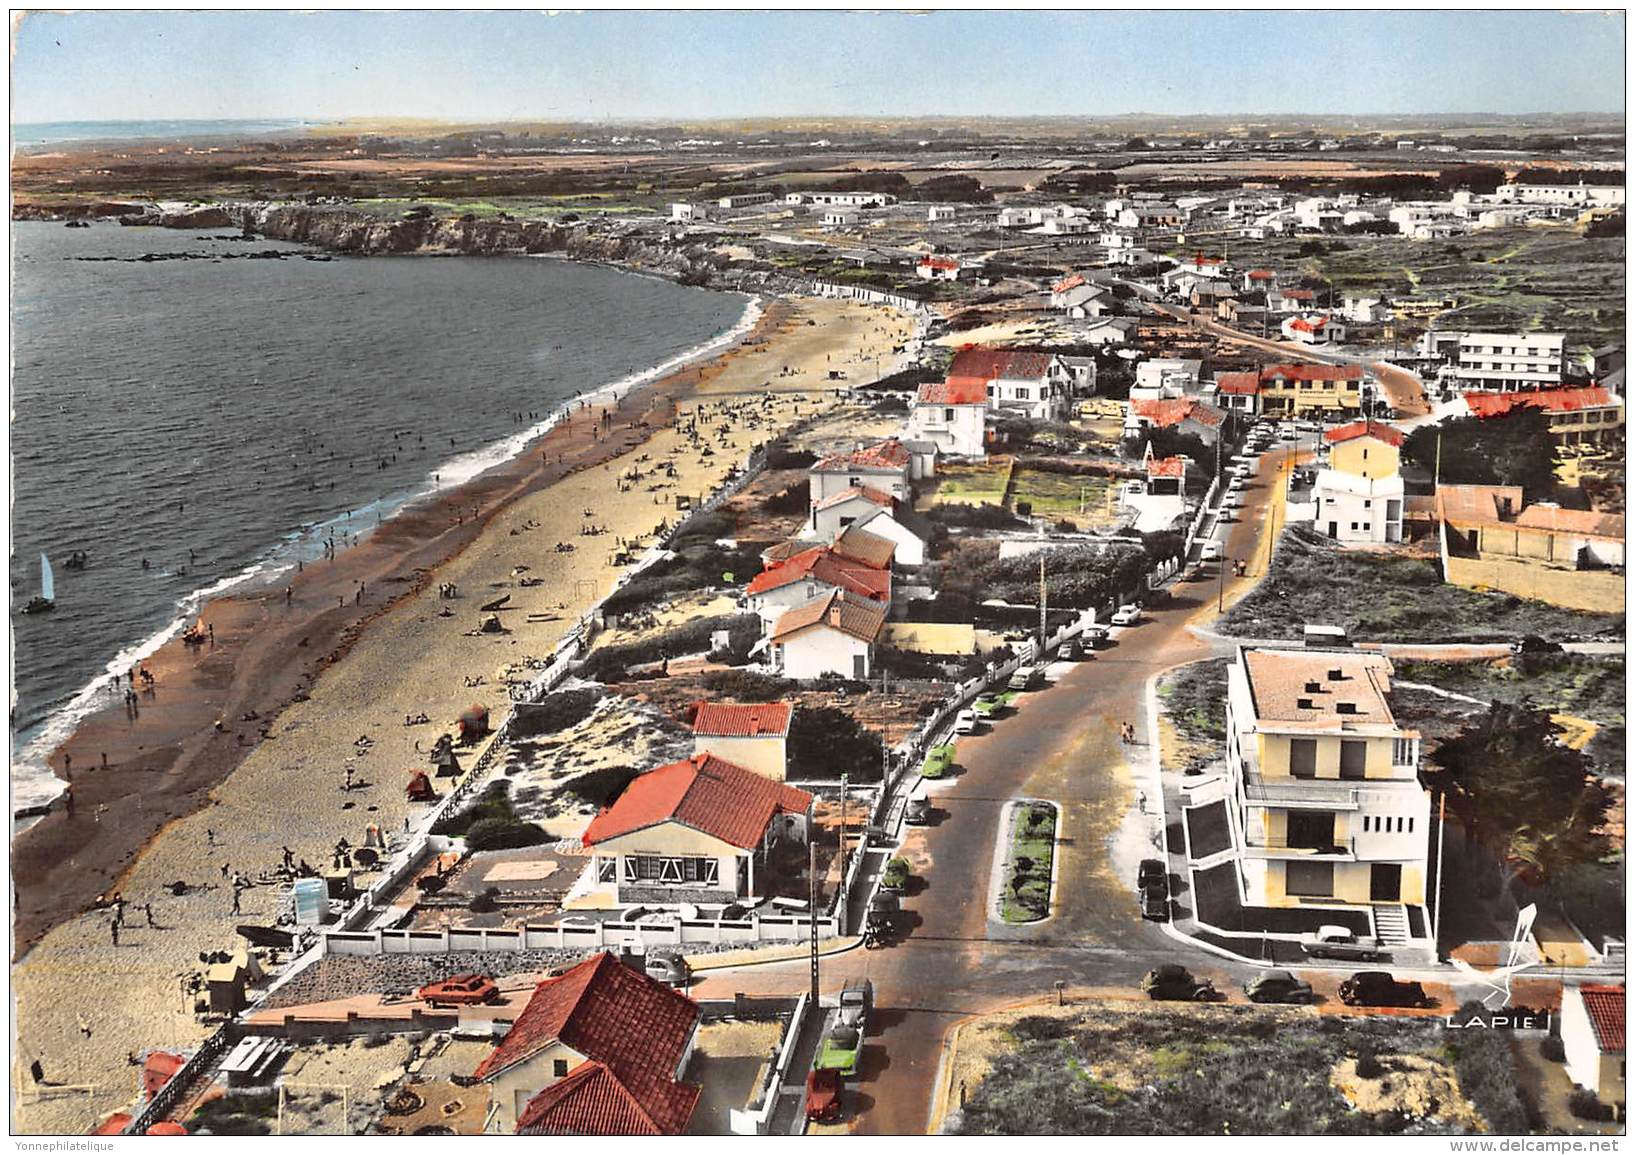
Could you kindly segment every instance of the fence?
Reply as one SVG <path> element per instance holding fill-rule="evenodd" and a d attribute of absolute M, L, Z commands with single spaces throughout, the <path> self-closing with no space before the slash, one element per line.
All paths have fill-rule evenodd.
<path fill-rule="evenodd" d="M 907 312 L 917 314 L 930 312 L 929 306 L 923 302 L 904 296 L 861 286 L 847 285 L 823 281 L 813 281 L 811 290 L 813 294 L 822 297 L 848 299 L 889 306 Z"/>
<path fill-rule="evenodd" d="M 810 941 L 812 920 L 808 914 L 752 915 L 742 919 L 679 919 L 631 923 L 615 920 L 565 919 L 553 925 L 516 928 L 447 928 L 435 930 L 378 929 L 366 930 L 332 930 L 321 933 L 321 952 L 326 955 L 371 956 L 489 951 L 504 952 L 543 950 L 587 951 L 625 947 L 684 947 L 692 945 L 748 945 Z M 816 918 L 817 938 L 837 937 L 843 916 L 831 913 Z"/>
<path fill-rule="evenodd" d="M 224 1024 L 205 1040 L 198 1049 L 131 1119 L 122 1132 L 128 1135 L 145 1133 L 148 1127 L 166 1118 L 196 1081 L 234 1041 L 229 1024 Z"/>
<path fill-rule="evenodd" d="M 1220 483 L 1219 478 L 1215 478 L 1211 482 L 1187 532 L 1185 543 L 1185 551 L 1189 554 L 1201 537 L 1203 526 L 1211 511 L 1210 507 L 1219 488 Z"/>

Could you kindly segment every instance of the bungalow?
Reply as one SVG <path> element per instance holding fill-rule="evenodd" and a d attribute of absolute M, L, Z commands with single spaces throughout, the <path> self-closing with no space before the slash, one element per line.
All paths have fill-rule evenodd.
<path fill-rule="evenodd" d="M 863 520 L 879 510 L 892 510 L 897 503 L 890 493 L 867 486 L 852 486 L 821 500 L 812 503 L 807 532 L 812 536 L 830 542 L 848 526 Z"/>
<path fill-rule="evenodd" d="M 1259 371 L 1250 371 L 1217 373 L 1215 379 L 1216 403 L 1226 410 L 1257 416 L 1260 411 L 1260 400 L 1261 384 Z"/>
<path fill-rule="evenodd" d="M 1080 320 L 1104 316 L 1111 312 L 1114 306 L 1114 299 L 1109 291 L 1099 286 L 1083 285 L 1062 295 L 1064 303 L 1061 308 L 1069 319 Z"/>
<path fill-rule="evenodd" d="M 963 266 L 957 258 L 928 255 L 921 258 L 916 266 L 917 276 L 922 279 L 931 280 L 958 281 Z"/>
<path fill-rule="evenodd" d="M 843 590 L 855 597 L 888 607 L 891 599 L 891 576 L 889 568 L 880 568 L 838 554 L 832 546 L 817 545 L 770 565 L 746 585 L 745 600 L 750 610 L 760 616 L 765 628 L 770 629 L 786 611 L 808 602 L 824 593 Z"/>
<path fill-rule="evenodd" d="M 618 798 L 595 817 L 582 835 L 583 846 L 594 853 L 579 895 L 596 897 L 608 904 L 730 904 L 756 894 L 756 871 L 764 872 L 767 856 L 785 838 L 804 844 L 808 835 L 813 802 L 812 795 L 705 752 L 637 775 Z"/>
<path fill-rule="evenodd" d="M 477 1068 L 472 1078 L 490 1086 L 494 1113 L 489 1130 L 534 1135 L 680 1135 L 687 1129 L 702 1088 L 680 1081 L 693 1051 L 701 1011 L 692 1000 L 602 951 L 557 977 L 543 980 L 498 1045 Z"/>
<path fill-rule="evenodd" d="M 1246 271 L 1242 276 L 1241 287 L 1245 292 L 1263 292 L 1276 287 L 1277 283 L 1277 274 L 1272 270 L 1260 268 Z"/>
<path fill-rule="evenodd" d="M 873 445 L 831 455 L 820 460 L 809 469 L 813 505 L 848 489 L 865 487 L 885 492 L 899 501 L 911 498 L 911 482 L 931 475 L 933 468 L 931 461 L 916 454 L 898 438 L 892 438 Z"/>
<path fill-rule="evenodd" d="M 1202 364 L 1201 359 L 1185 358 L 1151 358 L 1136 364 L 1134 382 L 1130 391 L 1131 400 L 1152 400 L 1175 399 L 1197 391 Z"/>
<path fill-rule="evenodd" d="M 1621 1107 L 1625 1102 L 1625 989 L 1623 984 L 1567 986 L 1563 993 L 1560 1020 L 1560 1035 L 1565 1057 L 1566 1072 L 1573 1082 L 1595 1094 L 1602 1102 Z"/>
<path fill-rule="evenodd" d="M 854 523 L 837 535 L 830 548 L 834 556 L 839 559 L 878 570 L 891 571 L 897 547 L 893 540 L 877 535 Z"/>
<path fill-rule="evenodd" d="M 1092 321 L 1084 327 L 1076 330 L 1076 338 L 1083 343 L 1101 346 L 1119 346 L 1129 344 L 1139 326 L 1135 318 L 1119 317 L 1102 317 Z"/>
<path fill-rule="evenodd" d="M 868 536 L 886 539 L 896 546 L 892 564 L 906 568 L 914 568 L 924 564 L 932 527 L 922 517 L 905 507 L 876 507 L 851 524 L 850 529 L 864 531 Z"/>
<path fill-rule="evenodd" d="M 786 612 L 777 621 L 769 635 L 771 672 L 801 681 L 826 676 L 861 679 L 869 677 L 872 671 L 873 647 L 883 627 L 888 609 L 883 604 L 836 589 Z"/>
<path fill-rule="evenodd" d="M 1344 298 L 1341 314 L 1345 320 L 1359 324 L 1381 323 L 1391 320 L 1394 314 L 1390 307 L 1380 298 L 1361 296 L 1348 296 Z"/>
<path fill-rule="evenodd" d="M 1197 437 L 1207 445 L 1213 445 L 1219 438 L 1228 414 L 1224 410 L 1193 398 L 1159 400 L 1135 400 L 1130 402 L 1122 434 L 1127 438 L 1138 436 L 1148 429 L 1176 428 L 1178 432 Z"/>
<path fill-rule="evenodd" d="M 1304 309 L 1309 309 L 1315 306 L 1316 299 L 1314 290 L 1301 288 L 1283 289 L 1272 287 L 1267 290 L 1267 307 L 1273 311 L 1288 314 L 1297 314 Z"/>
<path fill-rule="evenodd" d="M 852 208 L 837 208 L 829 208 L 823 213 L 822 224 L 827 228 L 845 228 L 857 225 L 861 218 L 860 212 Z"/>
<path fill-rule="evenodd" d="M 1058 421 L 1066 419 L 1073 392 L 1074 374 L 1061 358 L 1051 353 L 979 346 L 958 351 L 948 369 L 946 383 L 961 390 L 978 385 L 984 388 L 990 410 L 1014 412 L 1037 420 Z"/>
<path fill-rule="evenodd" d="M 1334 318 L 1318 314 L 1305 314 L 1288 318 L 1282 324 L 1281 331 L 1284 338 L 1304 345 L 1313 345 L 1342 342 L 1347 338 L 1344 324 Z"/>
<path fill-rule="evenodd" d="M 790 702 L 769 702 L 745 704 L 698 701 L 693 706 L 691 723 L 693 730 L 693 756 L 709 755 L 756 772 L 781 783 L 786 777 L 787 745 L 794 709 Z"/>
<path fill-rule="evenodd" d="M 934 442 L 942 454 L 959 457 L 981 457 L 985 455 L 986 418 L 989 402 L 987 384 L 971 376 L 921 384 L 906 427 L 909 436 Z"/>
<path fill-rule="evenodd" d="M 1625 518 L 1620 514 L 1565 509 L 1544 502 L 1525 507 L 1521 487 L 1443 484 L 1436 492 L 1444 580 L 1463 587 L 1488 589 L 1588 612 L 1621 612 L 1624 602 Z"/>

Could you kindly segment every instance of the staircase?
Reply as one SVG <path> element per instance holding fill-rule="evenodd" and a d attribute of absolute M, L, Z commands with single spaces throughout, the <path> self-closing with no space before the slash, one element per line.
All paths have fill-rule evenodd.
<path fill-rule="evenodd" d="M 1400 905 L 1375 905 L 1373 909 L 1376 936 L 1386 946 L 1402 946 L 1408 944 L 1410 936 L 1406 908 Z"/>

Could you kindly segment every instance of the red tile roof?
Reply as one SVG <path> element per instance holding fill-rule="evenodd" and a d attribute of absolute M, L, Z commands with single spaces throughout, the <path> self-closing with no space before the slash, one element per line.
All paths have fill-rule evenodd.
<path fill-rule="evenodd" d="M 1371 437 L 1396 447 L 1400 447 L 1405 439 L 1402 432 L 1387 424 L 1368 419 L 1363 421 L 1355 422 L 1326 431 L 1324 436 L 1329 443 L 1337 444 L 1363 437 Z"/>
<path fill-rule="evenodd" d="M 1294 300 L 1313 300 L 1315 296 L 1314 290 L 1295 288 L 1291 289 L 1283 290 L 1281 295 L 1286 298 Z"/>
<path fill-rule="evenodd" d="M 1257 395 L 1260 391 L 1260 377 L 1257 371 L 1217 373 L 1215 379 L 1218 393 L 1225 395 Z"/>
<path fill-rule="evenodd" d="M 846 596 L 842 591 L 834 590 L 818 598 L 789 610 L 779 618 L 769 636 L 774 642 L 811 627 L 825 626 L 870 643 L 877 638 L 883 626 L 888 607 L 875 601 Z"/>
<path fill-rule="evenodd" d="M 1513 524 L 1519 527 L 1559 533 L 1587 535 L 1622 540 L 1625 534 L 1625 515 L 1586 510 L 1566 509 L 1555 506 L 1535 504 L 1523 509 L 1514 519 Z"/>
<path fill-rule="evenodd" d="M 614 803 L 597 814 L 581 838 L 586 847 L 663 823 L 676 822 L 744 850 L 759 846 L 773 817 L 780 813 L 805 814 L 813 802 L 809 794 L 707 753 L 651 770 L 635 778 Z"/>
<path fill-rule="evenodd" d="M 917 400 L 919 404 L 951 405 L 979 405 L 986 406 L 988 398 L 986 381 L 973 377 L 952 377 L 942 382 L 928 382 L 920 384 Z"/>
<path fill-rule="evenodd" d="M 1483 419 L 1503 416 L 1519 408 L 1538 408 L 1550 413 L 1570 412 L 1613 405 L 1614 401 L 1606 388 L 1598 386 L 1498 393 L 1468 392 L 1462 396 L 1473 415 Z"/>
<path fill-rule="evenodd" d="M 998 378 L 1019 379 L 1032 379 L 1043 378 L 1048 374 L 1053 357 L 1051 353 L 980 346 L 973 346 L 959 351 L 952 360 L 947 375 L 950 380 L 956 377 L 977 379 L 985 383 Z"/>
<path fill-rule="evenodd" d="M 850 500 L 861 498 L 888 509 L 894 507 L 896 499 L 889 493 L 867 486 L 853 486 L 834 494 L 816 503 L 815 509 L 826 509 Z"/>
<path fill-rule="evenodd" d="M 581 963 L 559 977 L 543 980 L 505 1037 L 475 1071 L 475 1079 L 486 1080 L 558 1041 L 587 1058 L 588 1062 L 603 1066 L 659 1133 L 677 1134 L 684 1128 L 698 1099 L 699 1088 L 675 1082 L 676 1071 L 688 1048 L 701 1015 L 694 1001 L 618 961 L 605 951 Z M 596 1118 L 592 1111 L 578 1119 Z"/>
<path fill-rule="evenodd" d="M 1290 328 L 1298 331 L 1316 334 L 1329 326 L 1328 318 L 1318 317 L 1297 317 L 1288 322 Z"/>
<path fill-rule="evenodd" d="M 1276 274 L 1272 270 L 1262 269 L 1248 270 L 1247 277 L 1251 280 L 1261 281 L 1270 280 L 1275 280 Z"/>
<path fill-rule="evenodd" d="M 120 1135 L 130 1123 L 132 1118 L 130 1114 L 118 1111 L 102 1121 L 91 1134 L 100 1136 L 111 1135 Z"/>
<path fill-rule="evenodd" d="M 1584 985 L 1578 989 L 1596 1037 L 1597 1044 L 1602 1054 L 1623 1053 L 1625 1049 L 1625 989 L 1623 985 Z"/>
<path fill-rule="evenodd" d="M 918 264 L 922 267 L 927 267 L 945 270 L 958 270 L 961 266 L 959 261 L 953 258 L 927 255 L 921 258 Z"/>
<path fill-rule="evenodd" d="M 566 1077 L 540 1091 L 526 1105 L 517 1122 L 517 1135 L 648 1135 L 680 1134 L 689 1119 L 702 1089 L 697 1086 L 674 1084 L 691 1094 L 692 1101 L 685 1104 L 685 1115 L 679 1119 L 679 1126 L 669 1127 L 669 1118 L 662 1125 L 606 1065 L 591 1060 L 577 1065 Z"/>
<path fill-rule="evenodd" d="M 730 737 L 787 736 L 794 707 L 788 702 L 776 702 L 745 704 L 699 702 L 696 707 L 692 723 L 694 735 Z"/>
<path fill-rule="evenodd" d="M 1149 477 L 1167 477 L 1184 478 L 1185 472 L 1185 459 L 1178 456 L 1173 456 L 1162 458 L 1152 458 L 1147 461 L 1146 470 Z"/>
<path fill-rule="evenodd" d="M 912 455 L 899 439 L 891 438 L 874 445 L 824 458 L 811 467 L 815 472 L 842 472 L 850 470 L 875 470 L 895 472 L 905 472 L 912 461 Z"/>
<path fill-rule="evenodd" d="M 1052 284 L 1052 292 L 1057 294 L 1066 292 L 1087 283 L 1084 277 L 1078 274 L 1073 274 Z"/>
<path fill-rule="evenodd" d="M 187 1062 L 183 1056 L 161 1051 L 149 1051 L 143 1065 L 143 1086 L 147 1098 L 152 1099 Z"/>
<path fill-rule="evenodd" d="M 1356 364 L 1334 365 L 1319 363 L 1285 363 L 1265 366 L 1261 371 L 1262 383 L 1278 378 L 1297 381 L 1311 380 L 1316 381 L 1346 380 L 1361 379 L 1363 375 L 1362 367 Z"/>
<path fill-rule="evenodd" d="M 1225 411 L 1201 402 L 1193 402 L 1191 411 L 1187 414 L 1185 419 L 1191 420 L 1208 428 L 1217 428 L 1223 424 L 1227 416 Z"/>
<path fill-rule="evenodd" d="M 1188 399 L 1164 399 L 1160 400 L 1135 400 L 1130 402 L 1130 408 L 1135 415 L 1147 419 L 1158 428 L 1165 428 L 1179 423 L 1189 415 L 1195 403 Z"/>
<path fill-rule="evenodd" d="M 877 600 L 889 600 L 891 593 L 890 571 L 839 554 L 830 546 L 815 546 L 770 566 L 749 582 L 745 591 L 752 596 L 769 592 L 810 578 L 817 583 L 849 591 L 859 596 Z"/>

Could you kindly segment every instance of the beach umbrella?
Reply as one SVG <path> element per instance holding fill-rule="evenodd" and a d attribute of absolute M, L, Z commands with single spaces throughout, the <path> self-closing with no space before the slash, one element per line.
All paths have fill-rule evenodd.
<path fill-rule="evenodd" d="M 152 1136 L 184 1136 L 188 1134 L 187 1129 L 181 1124 L 166 1119 L 153 1124 L 146 1129 L 145 1134 Z"/>

